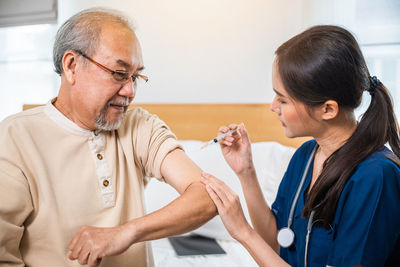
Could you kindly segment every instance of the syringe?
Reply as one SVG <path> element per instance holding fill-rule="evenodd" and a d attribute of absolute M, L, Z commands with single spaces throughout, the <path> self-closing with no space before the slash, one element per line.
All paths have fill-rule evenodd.
<path fill-rule="evenodd" d="M 220 135 L 209 141 L 203 145 L 200 149 L 203 149 L 209 145 L 211 145 L 217 143 L 221 140 L 228 136 L 230 136 L 235 132 L 236 132 L 240 129 L 239 125 L 236 129 L 231 130 L 226 133 Z"/>

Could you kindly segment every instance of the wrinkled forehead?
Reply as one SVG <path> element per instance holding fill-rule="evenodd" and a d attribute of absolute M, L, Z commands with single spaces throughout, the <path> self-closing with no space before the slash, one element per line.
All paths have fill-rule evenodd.
<path fill-rule="evenodd" d="M 109 62 L 123 67 L 128 70 L 135 70 L 139 68 L 143 67 L 142 50 L 138 39 L 135 34 L 133 30 L 119 23 L 105 23 L 102 27 L 98 47 L 95 53 L 97 57 L 101 57 Z"/>

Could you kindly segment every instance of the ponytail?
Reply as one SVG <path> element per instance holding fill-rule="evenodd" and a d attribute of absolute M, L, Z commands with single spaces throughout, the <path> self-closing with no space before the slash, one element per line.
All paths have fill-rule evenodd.
<path fill-rule="evenodd" d="M 303 211 L 304 217 L 309 217 L 312 210 L 315 210 L 315 217 L 321 219 L 319 224 L 327 228 L 333 221 L 337 206 L 342 190 L 360 162 L 373 153 L 381 149 L 388 142 L 395 156 L 384 155 L 400 166 L 400 151 L 399 128 L 395 115 L 391 98 L 385 86 L 375 77 L 369 77 L 370 86 L 367 90 L 371 96 L 371 102 L 368 108 L 362 117 L 354 133 L 345 144 L 331 155 L 324 163 L 322 172 L 311 190 L 309 198 Z"/>
<path fill-rule="evenodd" d="M 394 154 L 400 159 L 399 126 L 395 115 L 392 100 L 386 87 L 374 76 L 369 78 L 370 82 L 370 87 L 369 91 L 371 95 L 371 102 L 360 123 L 366 129 L 371 129 L 374 133 L 372 138 L 376 138 L 384 143 L 388 142 Z M 397 162 L 395 158 L 393 158 L 393 162 Z"/>

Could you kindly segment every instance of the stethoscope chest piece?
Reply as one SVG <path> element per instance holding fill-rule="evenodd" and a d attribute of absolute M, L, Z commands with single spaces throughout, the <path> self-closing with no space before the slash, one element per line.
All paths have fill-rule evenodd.
<path fill-rule="evenodd" d="M 285 228 L 282 228 L 278 231 L 277 240 L 279 244 L 281 247 L 286 248 L 292 245 L 294 241 L 295 235 L 293 231 L 288 227 L 283 227 Z"/>
<path fill-rule="evenodd" d="M 311 163 L 314 158 L 315 153 L 318 147 L 318 144 L 314 146 L 314 147 L 308 160 L 298 187 L 296 193 L 292 202 L 289 214 L 287 227 L 282 228 L 278 231 L 277 240 L 280 246 L 284 248 L 287 248 L 293 244 L 295 238 L 295 234 L 291 228 L 293 220 L 295 208 L 301 191 L 305 182 L 307 174 L 309 170 Z M 312 226 L 312 217 L 314 216 L 310 216 L 309 225 Z"/>

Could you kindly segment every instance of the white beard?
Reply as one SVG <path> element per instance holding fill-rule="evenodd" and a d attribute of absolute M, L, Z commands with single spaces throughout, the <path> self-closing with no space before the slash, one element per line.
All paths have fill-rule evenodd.
<path fill-rule="evenodd" d="M 121 101 L 116 102 L 112 100 L 112 99 L 108 101 L 104 108 L 103 108 L 98 116 L 94 118 L 94 122 L 98 128 L 98 129 L 106 131 L 110 131 L 115 130 L 119 128 L 123 120 L 128 107 L 130 103 L 128 98 L 125 98 Z M 107 111 L 111 104 L 111 103 L 115 104 L 124 105 L 125 109 L 118 120 L 114 122 L 107 121 L 105 118 Z"/>

